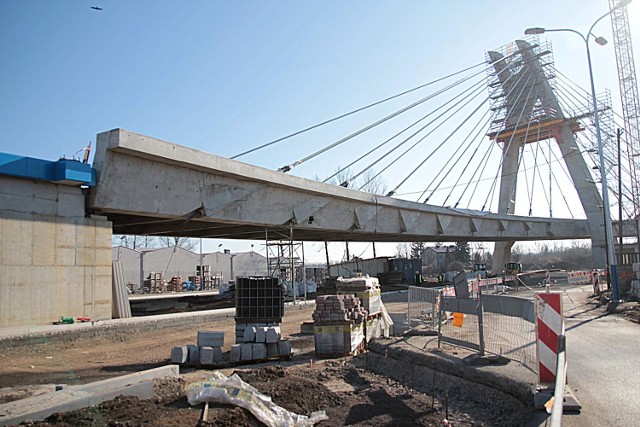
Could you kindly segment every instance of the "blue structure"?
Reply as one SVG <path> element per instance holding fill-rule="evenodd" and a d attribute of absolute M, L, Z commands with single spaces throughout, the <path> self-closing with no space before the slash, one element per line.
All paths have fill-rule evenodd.
<path fill-rule="evenodd" d="M 59 184 L 75 186 L 95 186 L 96 182 L 96 171 L 89 164 L 74 160 L 65 159 L 61 159 L 57 161 L 50 161 L 22 156 L 9 154 L 0 152 L 0 174 L 30 179 L 47 181 Z"/>

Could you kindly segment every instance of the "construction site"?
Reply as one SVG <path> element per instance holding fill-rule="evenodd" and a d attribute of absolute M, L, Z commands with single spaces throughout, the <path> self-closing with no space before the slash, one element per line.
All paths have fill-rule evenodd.
<path fill-rule="evenodd" d="M 284 136 L 269 136 L 284 129 L 242 115 L 265 94 L 277 92 L 265 79 L 271 60 L 287 57 L 274 74 L 291 86 L 299 79 L 282 71 L 311 54 L 302 29 L 316 25 L 316 8 L 286 38 L 306 47 L 301 54 L 284 48 L 267 61 L 257 47 L 248 62 L 233 69 L 244 86 L 232 95 L 223 92 L 231 77 L 209 77 L 232 60 L 219 58 L 201 69 L 217 86 L 213 94 L 191 86 L 187 104 L 199 98 L 226 102 L 215 107 L 195 106 L 203 115 L 171 113 L 172 128 L 158 134 L 174 138 L 215 114 L 217 125 L 184 145 L 117 127 L 102 132 L 72 156 L 51 160 L 0 151 L 0 426 L 432 426 L 507 427 L 635 425 L 640 415 L 637 360 L 640 326 L 640 112 L 626 0 L 609 0 L 609 10 L 594 22 L 586 36 L 572 28 L 518 28 L 517 40 L 487 52 L 479 63 L 399 92 L 372 103 L 368 97 L 350 100 L 364 105 L 328 119 L 309 114 Z M 142 120 L 157 113 L 149 105 L 181 105 L 169 92 L 185 91 L 168 78 L 144 103 L 144 114 L 127 116 L 140 89 L 187 57 L 188 80 L 197 80 L 193 71 L 203 52 L 185 53 L 194 40 L 185 41 L 173 60 L 141 72 L 134 64 L 154 61 L 123 56 L 120 51 L 139 36 L 117 30 L 135 10 L 113 3 L 119 21 L 108 21 L 100 49 L 122 34 L 117 50 L 104 49 L 120 62 L 117 76 L 145 76 L 122 87 L 136 88 L 133 95 L 117 93 L 119 121 L 154 129 L 164 123 Z M 595 93 L 590 42 L 604 47 L 608 40 L 591 32 L 603 18 L 611 19 L 622 111 L 618 116 L 609 91 Z M 591 90 L 585 90 L 555 67 L 551 42 L 540 35 L 570 31 L 584 40 Z M 239 56 L 241 39 L 262 19 L 249 19 L 249 11 L 210 10 L 233 19 L 241 32 L 227 28 L 209 48 L 218 55 L 226 44 Z M 327 131 L 334 123 L 380 105 L 379 114 Z M 286 105 L 300 110 L 326 88 L 308 95 L 286 96 Z M 135 21 L 136 30 L 158 45 L 171 45 L 144 29 L 145 16 Z M 521 243 L 545 255 L 524 266 Z M 574 260 L 548 255 L 565 244 L 573 244 Z M 260 75 L 259 94 L 248 90 L 253 76 L 240 77 L 240 68 Z M 301 79 L 339 58 L 335 51 L 329 59 L 317 59 Z M 96 32 L 107 7 L 90 6 Z M 394 66 L 397 59 L 368 64 L 365 72 Z M 314 245 L 314 263 L 305 260 L 305 244 Z M 237 121 L 249 131 L 260 129 L 264 133 L 239 135 Z M 341 245 L 340 254 L 330 254 L 329 244 Z M 212 134 L 219 154 L 210 153 Z M 305 139 L 277 149 L 302 134 Z M 256 44 L 268 32 L 252 34 Z M 378 46 L 398 31 L 387 31 Z M 212 7 L 238 7 L 221 1 Z M 469 243 L 483 249 L 471 255 Z M 12 4 L 10 13 L 26 13 Z M 156 48 L 150 43 L 135 53 Z"/>

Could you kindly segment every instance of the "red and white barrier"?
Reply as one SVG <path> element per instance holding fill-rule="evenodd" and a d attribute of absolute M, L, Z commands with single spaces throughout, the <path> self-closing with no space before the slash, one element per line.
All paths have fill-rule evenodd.
<path fill-rule="evenodd" d="M 558 336 L 564 333 L 564 321 L 562 309 L 562 294 L 558 292 L 542 292 L 535 295 L 537 338 L 538 378 L 540 384 L 554 384 L 556 380 L 558 348 Z"/>
<path fill-rule="evenodd" d="M 594 294 L 598 294 L 600 291 L 600 275 L 598 271 L 593 271 L 592 276 L 592 282 L 593 286 Z"/>
<path fill-rule="evenodd" d="M 550 276 L 550 272 L 548 269 L 545 274 L 545 280 L 544 284 L 550 284 L 551 282 Z"/>
<path fill-rule="evenodd" d="M 583 271 L 577 271 L 567 272 L 567 279 L 568 283 L 573 285 L 578 284 L 587 284 L 592 283 L 591 274 L 591 270 L 585 270 Z"/>

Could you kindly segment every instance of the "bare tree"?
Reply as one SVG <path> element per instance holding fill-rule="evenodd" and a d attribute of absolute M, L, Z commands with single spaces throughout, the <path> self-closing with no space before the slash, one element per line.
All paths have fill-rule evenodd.
<path fill-rule="evenodd" d="M 396 246 L 396 256 L 400 258 L 409 258 L 411 253 L 410 246 L 408 243 L 404 242 L 402 243 L 398 243 Z"/>
<path fill-rule="evenodd" d="M 181 237 L 159 237 L 160 247 L 179 247 L 191 251 L 197 246 L 197 241 L 195 238 Z"/>
<path fill-rule="evenodd" d="M 358 187 L 362 187 L 362 191 L 378 195 L 383 195 L 387 193 L 388 187 L 386 180 L 380 176 L 376 176 L 375 170 L 369 169 L 361 176 L 361 183 Z"/>
<path fill-rule="evenodd" d="M 117 245 L 132 249 L 144 249 L 155 248 L 159 246 L 157 238 L 149 236 L 131 235 L 114 235 L 112 238 L 112 244 Z"/>

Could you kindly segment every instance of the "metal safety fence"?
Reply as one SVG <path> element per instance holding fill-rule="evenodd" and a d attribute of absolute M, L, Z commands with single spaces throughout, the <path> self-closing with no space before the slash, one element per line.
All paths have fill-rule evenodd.
<path fill-rule="evenodd" d="M 536 370 L 536 351 L 535 347 L 536 337 L 534 304 L 531 300 L 503 295 L 491 295 L 480 292 L 475 298 L 455 298 L 451 289 L 434 289 L 410 287 L 408 294 L 408 319 L 410 327 L 437 332 L 440 341 L 478 351 L 482 355 L 488 353 L 502 356 L 521 363 L 532 371 Z"/>
<path fill-rule="evenodd" d="M 410 286 L 408 292 L 408 322 L 410 327 L 419 327 L 431 331 L 437 331 L 439 324 L 437 320 L 438 314 L 438 302 L 440 294 L 440 290 L 427 288 L 416 287 Z"/>
<path fill-rule="evenodd" d="M 481 297 L 483 315 L 485 352 L 500 355 L 519 362 L 531 370 L 536 372 L 536 332 L 534 302 L 527 299 L 503 295 L 483 295 Z"/>

